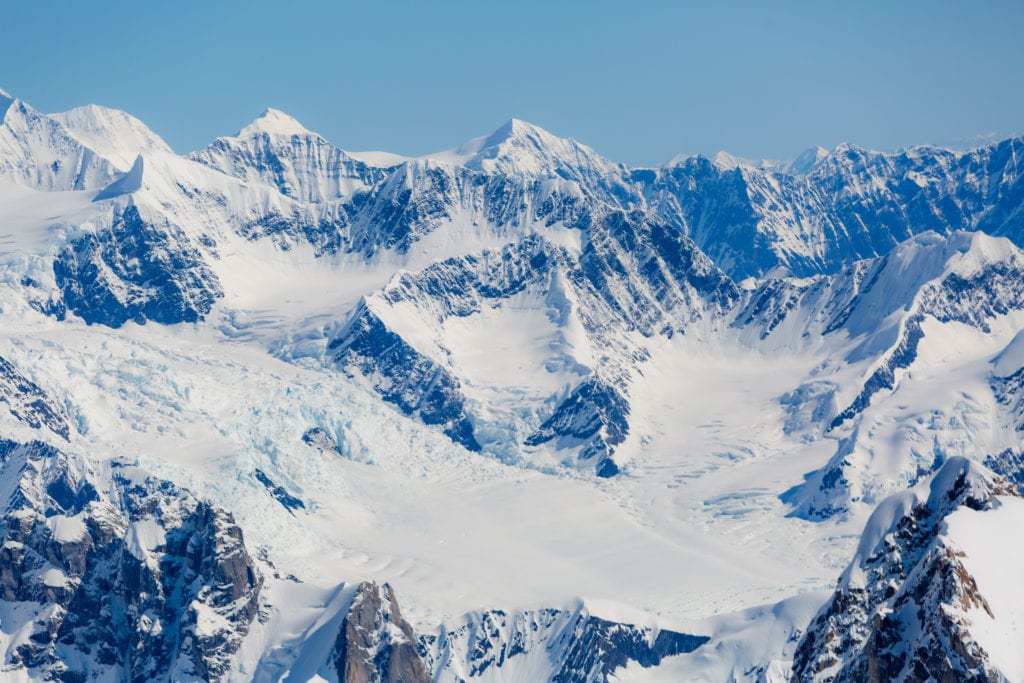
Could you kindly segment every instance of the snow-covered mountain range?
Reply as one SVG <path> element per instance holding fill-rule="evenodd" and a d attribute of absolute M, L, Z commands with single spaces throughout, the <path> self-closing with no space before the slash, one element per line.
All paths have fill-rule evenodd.
<path fill-rule="evenodd" d="M 806 151 L 789 164 L 681 156 L 659 168 L 633 168 L 517 119 L 454 149 L 420 158 L 346 152 L 277 109 L 183 157 L 131 115 L 93 105 L 47 115 L 0 90 L 0 506 L 0 665 L 9 680 L 455 681 L 866 680 L 1024 680 L 1010 570 L 1020 565 L 1011 545 L 1024 469 L 1024 140 L 1015 138 L 966 152 L 924 146 L 889 155 L 847 145 Z"/>

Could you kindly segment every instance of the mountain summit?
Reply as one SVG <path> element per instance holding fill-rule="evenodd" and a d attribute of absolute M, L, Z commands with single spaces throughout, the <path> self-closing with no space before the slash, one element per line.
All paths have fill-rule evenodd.
<path fill-rule="evenodd" d="M 1013 138 L 965 153 L 922 146 L 888 155 L 850 146 L 810 151 L 791 167 L 698 156 L 657 168 L 631 168 L 520 120 L 432 157 L 353 156 L 272 108 L 241 130 L 182 157 L 131 115 L 95 106 L 49 115 L 6 96 L 0 155 L 0 669 L 16 681 L 304 681 L 609 683 L 622 680 L 848 681 L 861 679 L 1024 681 L 1019 645 L 1024 606 L 1018 586 L 1024 442 L 1024 140 Z"/>
<path fill-rule="evenodd" d="M 247 138 L 262 134 L 286 136 L 318 136 L 307 129 L 293 117 L 279 110 L 272 108 L 267 108 L 262 114 L 237 132 L 235 138 Z"/>
<path fill-rule="evenodd" d="M 504 175 L 529 179 L 560 178 L 586 184 L 598 183 L 618 170 L 620 166 L 602 157 L 590 148 L 572 139 L 558 137 L 539 127 L 513 117 L 491 134 L 470 140 L 457 148 L 429 156 L 491 175 Z"/>

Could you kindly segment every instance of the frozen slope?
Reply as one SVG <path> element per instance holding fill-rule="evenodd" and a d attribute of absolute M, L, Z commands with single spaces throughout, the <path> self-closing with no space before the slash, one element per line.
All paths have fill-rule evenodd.
<path fill-rule="evenodd" d="M 883 500 L 868 522 L 853 561 L 841 576 L 833 596 L 820 610 L 801 641 L 794 658 L 793 679 L 800 681 L 851 681 L 874 677 L 884 680 L 1018 680 L 1022 674 L 1019 652 L 1008 644 L 1016 639 L 1021 606 L 1019 599 L 1009 594 L 1007 581 L 1020 554 L 999 540 L 1020 523 L 1023 509 L 1016 487 L 979 465 L 962 458 L 951 458 L 926 483 Z"/>
<path fill-rule="evenodd" d="M 243 629 L 227 628 L 218 609 L 175 603 L 211 639 L 227 633 L 209 678 L 225 680 L 343 680 L 350 662 L 371 660 L 366 676 L 481 680 L 785 680 L 798 640 L 886 497 L 937 479 L 952 463 L 983 462 L 1009 481 L 1024 479 L 1019 428 L 1024 410 L 1020 341 L 1024 257 L 1012 241 L 954 228 L 982 228 L 1017 235 L 1015 140 L 964 155 L 926 148 L 888 157 L 845 146 L 794 172 L 690 159 L 657 170 L 629 169 L 520 121 L 442 157 L 366 164 L 276 110 L 188 157 L 178 156 L 129 116 L 93 107 L 47 117 L 5 96 L 0 170 L 0 437 L 19 444 L 41 443 L 97 475 L 88 481 L 116 511 L 118 533 L 84 551 L 128 567 L 180 557 L 166 542 L 180 505 L 230 513 L 244 540 L 206 555 L 212 568 L 244 551 L 261 580 Z M 4 593 L 0 642 L 11 653 L 69 606 L 50 567 L 21 568 L 0 556 L 11 576 L 39 589 L 29 612 Z M 996 546 L 979 538 L 962 564 L 1012 615 L 1015 603 L 993 567 Z M 1000 610 L 990 624 L 972 612 L 972 637 L 1005 672 L 1016 672 Z M 123 487 L 145 476 L 167 488 L 166 520 L 123 506 Z M 46 672 L 85 666 L 87 631 L 72 646 L 47 649 Z M 31 540 L 40 555 L 51 537 L 76 543 L 75 522 L 60 519 Z M 179 672 L 203 678 L 194 656 L 168 644 Z M 956 511 L 948 518 L 971 536 L 980 523 Z M 7 658 L 23 678 L 45 675 Z M 109 472 L 139 472 L 125 485 Z"/>
<path fill-rule="evenodd" d="M 124 172 L 130 169 L 136 157 L 147 152 L 171 152 L 169 146 L 157 135 L 136 118 L 124 112 L 95 105 L 88 105 L 63 112 L 49 115 L 49 117 L 63 125 L 73 138 L 112 162 L 120 171 Z"/>

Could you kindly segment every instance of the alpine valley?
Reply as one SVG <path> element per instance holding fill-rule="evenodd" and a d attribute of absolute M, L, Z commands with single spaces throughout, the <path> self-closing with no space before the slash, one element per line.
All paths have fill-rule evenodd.
<path fill-rule="evenodd" d="M 963 152 L 926 146 L 885 154 L 848 145 L 807 151 L 790 163 L 748 162 L 729 155 L 680 157 L 658 168 L 631 168 L 517 119 L 455 149 L 421 158 L 344 151 L 280 111 L 270 110 L 237 132 L 181 157 L 132 115 L 94 105 L 47 115 L 0 90 L 0 677 L 5 681 L 337 681 L 343 683 L 589 683 L 681 681 L 1024 681 L 1022 550 L 1024 448 L 1024 138 Z"/>

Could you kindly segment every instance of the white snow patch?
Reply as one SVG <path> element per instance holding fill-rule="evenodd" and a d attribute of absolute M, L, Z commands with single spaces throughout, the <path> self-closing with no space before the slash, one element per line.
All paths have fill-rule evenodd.
<path fill-rule="evenodd" d="M 998 377 L 1007 377 L 1016 373 L 1024 367 L 1024 330 L 1018 332 L 1006 347 L 992 360 L 993 368 L 993 373 Z"/>
<path fill-rule="evenodd" d="M 1024 630 L 1024 592 L 1020 588 L 1020 568 L 1024 566 L 1024 546 L 1016 542 L 1008 542 L 1008 534 L 1012 535 L 1024 527 L 1024 500 L 1014 497 L 1000 497 L 998 506 L 990 510 L 980 512 L 961 507 L 946 518 L 946 535 L 967 554 L 961 561 L 977 582 L 978 590 L 987 601 L 994 614 L 994 619 L 981 608 L 973 608 L 968 616 L 971 622 L 970 632 L 988 654 L 990 663 L 1011 681 L 1024 681 L 1024 651 L 1020 648 L 1021 635 Z"/>
<path fill-rule="evenodd" d="M 51 532 L 52 538 L 59 543 L 65 543 L 78 541 L 84 538 L 87 534 L 87 529 L 83 517 L 83 513 L 74 516 L 56 515 L 47 519 L 47 524 Z"/>
<path fill-rule="evenodd" d="M 129 551 L 136 559 L 149 562 L 152 558 L 151 553 L 166 543 L 165 531 L 159 521 L 152 517 L 148 517 L 134 522 L 129 526 L 125 540 Z"/>
<path fill-rule="evenodd" d="M 398 154 L 382 151 L 357 151 L 355 152 L 347 151 L 348 155 L 370 166 L 381 168 L 389 168 L 410 161 L 412 157 L 403 156 Z"/>

